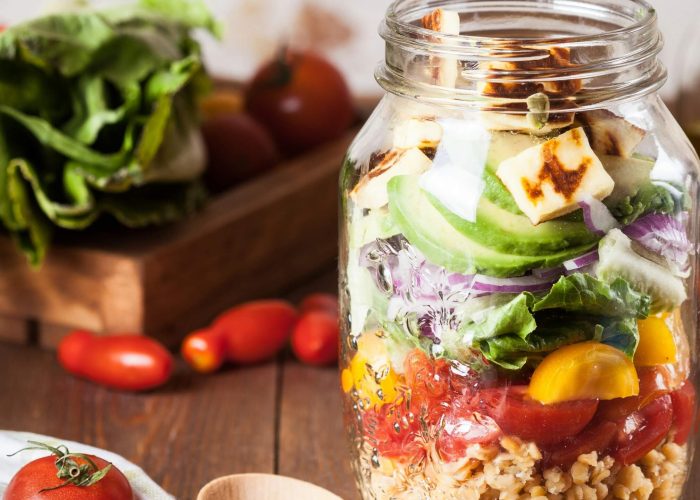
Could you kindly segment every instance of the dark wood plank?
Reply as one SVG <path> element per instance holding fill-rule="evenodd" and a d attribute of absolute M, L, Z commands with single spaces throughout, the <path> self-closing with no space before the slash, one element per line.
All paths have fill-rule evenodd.
<path fill-rule="evenodd" d="M 350 465 L 348 447 L 346 444 L 342 413 L 341 391 L 337 369 L 333 368 L 324 369 L 304 366 L 290 360 L 284 367 L 283 378 L 279 438 L 278 473 L 311 482 L 327 489 L 347 500 L 359 499 Z"/>
<path fill-rule="evenodd" d="M 274 472 L 275 387 L 278 366 L 273 363 L 245 369 L 230 369 L 212 376 L 195 376 L 180 365 L 172 382 L 157 392 L 137 395 L 113 392 L 76 379 L 64 373 L 55 361 L 53 354 L 34 348 L 0 345 L 0 429 L 21 430 L 51 435 L 109 449 L 140 465 L 156 481 L 178 498 L 193 499 L 204 484 L 218 476 L 243 472 Z"/>
<path fill-rule="evenodd" d="M 353 476 L 349 462 L 349 455 L 342 417 L 342 405 L 338 371 L 335 367 L 317 368 L 304 366 L 289 358 L 283 368 L 282 377 L 278 450 L 278 473 L 294 477 L 320 485 L 347 500 L 358 498 Z M 306 294 L 316 292 L 335 292 L 337 287 L 337 271 L 333 269 L 319 275 L 288 295 L 296 303 Z"/>
<path fill-rule="evenodd" d="M 0 342 L 3 342 L 19 344 L 27 344 L 30 339 L 30 327 L 29 323 L 26 319 L 12 316 L 0 316 Z"/>

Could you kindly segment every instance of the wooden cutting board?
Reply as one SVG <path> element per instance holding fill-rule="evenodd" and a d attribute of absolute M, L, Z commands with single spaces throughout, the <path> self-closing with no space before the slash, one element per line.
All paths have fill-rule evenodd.
<path fill-rule="evenodd" d="M 330 265 L 337 256 L 337 190 L 339 169 L 346 151 L 357 130 L 351 130 L 343 138 L 278 167 L 269 173 L 212 199 L 204 209 L 186 220 L 164 227 L 136 230 L 122 228 L 66 234 L 52 247 L 41 270 L 33 271 L 7 238 L 0 238 L 0 339 L 18 342 L 36 342 L 52 348 L 69 329 L 83 328 L 98 332 L 144 333 L 174 345 L 189 331 L 203 326 L 224 309 L 244 300 L 279 295 L 301 280 Z"/>

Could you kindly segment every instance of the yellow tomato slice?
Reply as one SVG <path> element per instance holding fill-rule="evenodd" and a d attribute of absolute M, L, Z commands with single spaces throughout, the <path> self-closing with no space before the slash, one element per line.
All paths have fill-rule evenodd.
<path fill-rule="evenodd" d="M 633 362 L 621 351 L 608 345 L 590 341 L 566 346 L 555 351 L 547 356 L 534 372 L 529 387 L 530 397 L 544 404 L 551 404 L 568 401 L 586 399 L 597 399 L 606 400 L 639 395 L 639 381 Z"/>
<path fill-rule="evenodd" d="M 634 364 L 639 367 L 644 367 L 676 363 L 677 361 L 677 354 L 676 343 L 672 332 L 667 323 L 668 317 L 667 313 L 659 316 L 654 316 L 638 321 L 638 326 L 640 338 L 638 346 L 634 356 Z"/>
<path fill-rule="evenodd" d="M 377 334 L 380 332 L 364 333 L 357 341 L 357 352 L 351 361 L 348 367 L 344 369 L 341 375 L 341 382 L 343 390 L 347 393 L 354 388 L 357 392 L 361 408 L 376 407 L 395 401 L 398 396 L 397 386 L 399 377 L 393 370 L 384 340 Z"/>

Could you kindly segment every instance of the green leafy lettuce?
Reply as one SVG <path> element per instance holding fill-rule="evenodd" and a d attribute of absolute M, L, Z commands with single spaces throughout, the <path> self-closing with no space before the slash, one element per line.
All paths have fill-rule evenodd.
<path fill-rule="evenodd" d="M 463 324 L 459 331 L 465 342 L 477 348 L 487 360 L 509 370 L 518 370 L 528 363 L 537 364 L 544 355 L 565 345 L 588 340 L 596 340 L 618 348 L 631 357 L 635 352 L 639 337 L 636 320 L 648 316 L 650 304 L 649 296 L 636 291 L 623 279 L 617 279 L 609 284 L 583 273 L 577 273 L 563 277 L 545 294 L 537 297 L 527 292 L 521 293 L 508 302 L 485 311 L 482 318 Z"/>
<path fill-rule="evenodd" d="M 205 197 L 199 179 L 204 167 L 205 155 L 197 117 L 197 98 L 208 86 L 198 43 L 190 36 L 193 28 L 218 29 L 202 0 L 144 0 L 117 10 L 76 12 L 51 15 L 12 27 L 0 34 L 0 221 L 32 264 L 38 265 L 44 259 L 54 228 L 77 230 L 87 228 L 106 213 L 127 226 L 161 224 L 183 216 L 195 209 Z"/>
<path fill-rule="evenodd" d="M 626 197 L 614 206 L 608 207 L 615 218 L 623 225 L 628 225 L 644 215 L 651 213 L 672 214 L 677 213 L 686 207 L 688 202 L 687 195 L 684 190 L 668 183 L 650 181 L 641 186 L 637 193 L 633 196 Z"/>

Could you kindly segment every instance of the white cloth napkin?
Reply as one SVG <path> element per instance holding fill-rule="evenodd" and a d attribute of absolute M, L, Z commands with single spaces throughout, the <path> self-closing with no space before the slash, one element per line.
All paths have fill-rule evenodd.
<path fill-rule="evenodd" d="M 11 479 L 21 467 L 30 461 L 48 454 L 44 451 L 26 451 L 11 457 L 6 456 L 28 446 L 27 441 L 31 440 L 45 443 L 51 446 L 56 446 L 60 444 L 66 445 L 71 452 L 83 453 L 95 455 L 113 464 L 122 471 L 129 481 L 135 493 L 137 500 L 174 500 L 174 497 L 165 492 L 151 479 L 145 473 L 142 469 L 114 453 L 78 443 L 47 436 L 24 432 L 4 431 L 0 429 L 0 499 Z"/>

